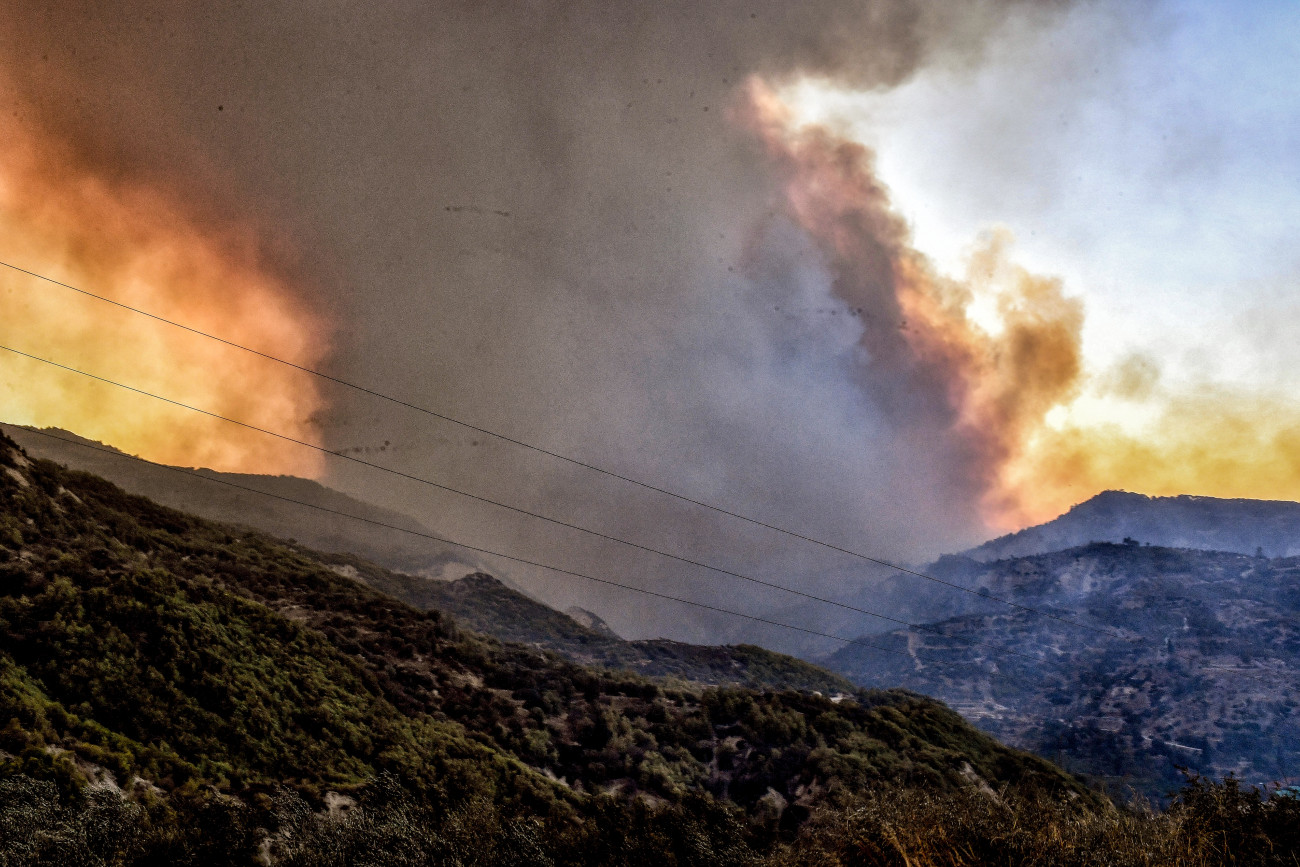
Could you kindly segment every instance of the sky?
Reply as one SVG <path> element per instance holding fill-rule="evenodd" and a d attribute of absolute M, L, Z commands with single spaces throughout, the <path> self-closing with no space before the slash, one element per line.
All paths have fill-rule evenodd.
<path fill-rule="evenodd" d="M 1300 499 L 1296 261 L 1288 236 L 1300 206 L 1295 3 L 935 2 L 924 0 L 668 3 L 648 7 L 586 2 L 315 4 L 309 16 L 297 4 L 16 3 L 0 14 L 0 260 L 532 443 L 853 549 L 914 563 L 1050 517 L 1102 490 Z M 0 343 L 318 446 L 731 569 L 837 592 L 878 574 L 837 557 L 424 416 L 0 268 Z M 0 412 L 6 421 L 64 427 L 159 461 L 232 470 L 306 475 L 411 515 L 451 537 L 708 601 L 771 609 L 790 602 L 779 593 L 739 594 L 727 579 L 321 455 L 320 451 L 15 356 L 0 359 Z M 624 634 L 716 638 L 720 623 L 506 564 L 488 563 L 549 602 L 595 608 Z"/>
<path fill-rule="evenodd" d="M 1113 363 L 1131 351 L 1145 351 L 1169 361 L 1171 374 L 1195 378 L 1211 375 L 1254 386 L 1282 372 L 1252 346 L 1262 335 L 1224 334 L 1226 324 L 1250 326 L 1247 318 L 1286 303 L 1297 265 L 1291 228 L 1300 206 L 1300 98 L 1292 84 L 1300 70 L 1294 39 L 1300 27 L 1300 7 L 1293 3 L 1226 4 L 1161 3 L 1131 17 L 1103 15 L 1098 6 L 1081 6 L 1027 40 L 1012 31 L 992 41 L 978 70 L 922 72 L 898 88 L 868 94 L 810 81 L 796 82 L 791 92 L 809 119 L 846 124 L 850 135 L 876 148 L 881 173 L 895 193 L 896 206 L 913 227 L 917 243 L 947 271 L 958 271 L 972 239 L 989 226 L 1006 225 L 1017 237 L 1017 258 L 1034 270 L 1057 274 L 1090 301 L 1085 347 L 1093 364 Z M 1198 362 L 1195 355 L 1223 338 L 1240 342 Z"/>

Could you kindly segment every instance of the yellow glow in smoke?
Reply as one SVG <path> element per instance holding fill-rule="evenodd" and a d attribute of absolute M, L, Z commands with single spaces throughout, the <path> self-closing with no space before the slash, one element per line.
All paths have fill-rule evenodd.
<path fill-rule="evenodd" d="M 162 191 L 98 175 L 83 168 L 56 142 L 9 121 L 0 122 L 0 259 L 306 366 L 318 365 L 326 351 L 322 323 L 302 307 L 289 286 L 262 265 L 251 238 L 203 229 Z M 8 269 L 0 268 L 0 343 L 313 443 L 318 437 L 311 419 L 322 407 L 322 397 L 309 376 Z M 321 458 L 310 450 L 0 351 L 0 419 L 14 423 L 62 427 L 153 460 L 236 471 L 315 475 Z"/>

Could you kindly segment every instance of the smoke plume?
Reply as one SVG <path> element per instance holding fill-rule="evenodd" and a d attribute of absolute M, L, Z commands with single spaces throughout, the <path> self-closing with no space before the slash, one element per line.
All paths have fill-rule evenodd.
<path fill-rule="evenodd" d="M 926 438 L 925 459 L 943 461 L 955 490 L 964 501 L 981 502 L 990 525 L 1006 524 L 1008 514 L 1019 517 L 1021 492 L 1008 477 L 1008 471 L 1040 431 L 1049 411 L 1078 395 L 1083 371 L 1080 337 L 1084 319 L 1081 301 L 1065 296 L 1060 282 L 1031 274 L 1009 261 L 1007 233 L 992 233 L 973 251 L 964 281 L 940 276 L 927 258 L 912 247 L 907 226 L 891 208 L 888 192 L 874 173 L 871 151 L 820 126 L 800 126 L 775 92 L 758 79 L 752 79 L 741 112 L 767 146 L 784 179 L 787 202 L 794 220 L 810 234 L 822 255 L 836 296 L 852 310 L 862 312 L 860 383 L 893 430 L 908 438 Z M 978 322 L 972 313 L 980 300 L 993 312 L 988 322 Z"/>
<path fill-rule="evenodd" d="M 1045 414 L 1078 392 L 1081 309 L 1057 284 L 1014 267 L 1005 236 L 989 235 L 962 279 L 943 277 L 914 249 L 863 146 L 792 122 L 774 94 L 803 75 L 862 89 L 894 87 L 924 67 L 977 65 L 987 36 L 1014 13 L 1026 39 L 1058 4 L 913 0 L 611 4 L 605 2 L 322 4 L 308 17 L 292 4 L 17 3 L 0 12 L 0 61 L 12 84 L 20 169 L 4 168 L 6 212 L 28 267 L 114 296 L 482 425 L 757 517 L 882 556 L 917 559 L 974 542 L 1025 504 L 1020 458 L 1042 435 Z M 322 443 L 518 505 L 777 581 L 843 577 L 844 560 L 355 394 L 329 391 L 197 343 L 177 346 L 163 329 L 53 302 L 22 300 L 25 332 L 68 317 L 76 334 L 49 350 L 107 374 L 310 439 L 317 421 Z M 738 592 L 734 582 L 349 466 L 319 467 L 330 484 L 412 514 L 449 536 L 703 600 L 769 611 L 790 598 Z M 97 390 L 58 393 L 25 367 L 6 378 L 5 420 L 60 424 L 162 460 L 302 472 L 318 469 L 299 452 L 207 422 L 109 405 Z M 624 634 L 716 638 L 720 626 L 636 597 L 509 566 L 514 578 L 557 605 L 595 609 Z M 287 273 L 259 244 L 270 236 L 312 253 Z M 341 325 L 327 348 L 322 310 Z M 258 238 L 214 227 L 258 227 Z"/>

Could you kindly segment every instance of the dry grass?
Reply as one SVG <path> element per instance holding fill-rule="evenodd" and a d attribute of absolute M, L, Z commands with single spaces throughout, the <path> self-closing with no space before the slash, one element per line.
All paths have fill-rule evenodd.
<path fill-rule="evenodd" d="M 1212 865 L 1300 865 L 1300 801 L 1289 797 L 1263 797 L 1257 790 L 1240 788 L 1233 780 L 1213 784 L 1193 779 L 1167 812 L 1145 809 L 1079 810 L 1061 802 L 1027 801 L 984 795 L 975 790 L 942 796 L 914 790 L 880 792 L 841 809 L 819 811 L 803 829 L 798 840 L 771 859 L 772 867 L 801 864 L 810 867 L 971 867 L 987 865 L 1014 867 L 1156 867 L 1208 867 Z"/>

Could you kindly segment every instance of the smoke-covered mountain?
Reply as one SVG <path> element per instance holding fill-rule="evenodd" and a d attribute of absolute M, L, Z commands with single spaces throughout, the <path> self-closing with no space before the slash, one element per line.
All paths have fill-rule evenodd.
<path fill-rule="evenodd" d="M 992 540 L 965 552 L 968 556 L 984 562 L 1062 550 L 1098 541 L 1119 543 L 1128 538 L 1158 546 L 1232 552 L 1280 557 L 1300 554 L 1300 503 L 1243 499 L 1224 499 L 1196 496 L 1153 497 L 1119 491 L 1106 491 L 1076 506 L 1052 521 Z"/>
<path fill-rule="evenodd" d="M 854 645 L 826 657 L 828 666 L 862 682 L 887 679 L 944 699 L 977 724 L 1006 741 L 1060 760 L 1068 767 L 1106 779 L 1119 791 L 1129 785 L 1150 796 L 1162 796 L 1178 785 L 1180 765 L 1211 776 L 1233 773 L 1250 784 L 1294 780 L 1300 769 L 1300 558 L 1271 558 L 1131 544 L 1096 543 L 1059 552 L 987 563 L 951 557 L 939 566 L 943 575 L 1023 605 L 1086 624 L 1084 628 L 1028 610 L 991 606 L 982 611 L 932 620 L 922 629 L 873 636 L 871 641 L 902 656 Z"/>
<path fill-rule="evenodd" d="M 630 641 L 621 638 L 589 612 L 561 613 L 510 587 L 488 573 L 476 572 L 450 583 L 390 571 L 350 555 L 305 551 L 304 553 L 338 573 L 420 609 L 448 613 L 469 628 L 498 639 L 550 651 L 578 663 L 660 677 L 674 677 L 699 683 L 743 685 L 758 688 L 796 688 L 836 695 L 853 691 L 853 683 L 811 663 L 752 645 L 719 646 L 690 644 L 663 639 Z"/>
<path fill-rule="evenodd" d="M 1300 503 L 1191 496 L 1155 497 L 1110 490 L 1077 505 L 1051 521 L 994 539 L 961 554 L 945 556 L 916 570 L 952 585 L 975 587 L 989 562 L 1067 550 L 1097 542 L 1123 543 L 1127 540 L 1162 547 L 1278 557 L 1300 555 Z M 997 603 L 909 573 L 850 568 L 818 579 L 821 593 L 849 606 L 878 612 L 913 623 L 929 623 L 957 616 L 999 611 Z M 774 613 L 774 618 L 796 623 L 818 622 L 824 631 L 847 637 L 891 632 L 899 624 L 848 609 L 801 601 Z M 806 637 L 781 645 L 781 649 L 810 659 L 840 649 L 835 642 Z"/>

